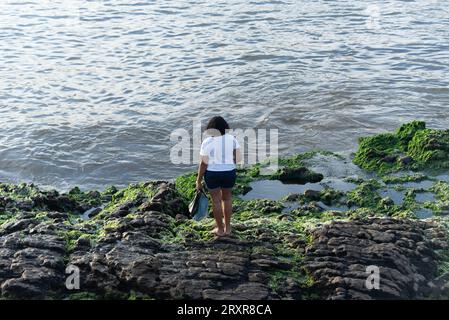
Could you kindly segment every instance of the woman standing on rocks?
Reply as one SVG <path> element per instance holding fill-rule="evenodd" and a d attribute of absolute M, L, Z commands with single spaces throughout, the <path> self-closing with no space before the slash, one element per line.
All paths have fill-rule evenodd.
<path fill-rule="evenodd" d="M 234 187 L 236 179 L 236 163 L 239 163 L 241 159 L 240 147 L 236 139 L 233 135 L 226 133 L 230 128 L 227 122 L 222 117 L 218 116 L 209 120 L 205 133 L 208 137 L 203 141 L 200 150 L 200 161 L 196 183 L 196 188 L 201 190 L 203 177 L 207 188 L 211 194 L 213 214 L 216 222 L 216 227 L 212 232 L 218 236 L 229 235 L 231 231 L 230 221 L 232 213 L 232 188 Z"/>

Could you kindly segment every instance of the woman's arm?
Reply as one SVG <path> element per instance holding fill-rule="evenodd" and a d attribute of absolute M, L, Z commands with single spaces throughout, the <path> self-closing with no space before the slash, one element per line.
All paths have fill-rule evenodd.
<path fill-rule="evenodd" d="M 234 163 L 236 164 L 240 164 L 242 159 L 240 148 L 236 148 L 238 149 L 234 149 L 233 153 Z"/>
<path fill-rule="evenodd" d="M 196 189 L 199 190 L 202 188 L 202 182 L 204 174 L 207 168 L 207 160 L 205 156 L 201 156 L 200 162 L 199 164 L 197 177 L 196 182 Z"/>

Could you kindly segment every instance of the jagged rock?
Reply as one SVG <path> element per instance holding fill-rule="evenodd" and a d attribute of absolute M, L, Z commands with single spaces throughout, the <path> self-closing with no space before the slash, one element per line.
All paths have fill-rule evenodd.
<path fill-rule="evenodd" d="M 279 169 L 279 172 L 274 176 L 282 182 L 297 183 L 303 184 L 308 183 L 313 183 L 320 182 L 324 178 L 322 174 L 311 171 L 305 167 L 286 167 Z"/>
<path fill-rule="evenodd" d="M 381 161 L 389 163 L 393 163 L 396 162 L 397 158 L 397 156 L 395 155 L 388 155 L 384 156 L 381 160 Z"/>
<path fill-rule="evenodd" d="M 420 221 L 371 218 L 373 219 L 357 220 L 346 222 L 332 222 L 315 231 L 313 243 L 306 250 L 305 268 L 310 271 L 312 276 L 316 281 L 315 285 L 321 292 L 327 292 L 327 299 L 410 299 L 423 298 L 422 293 L 428 291 L 428 283 L 435 277 L 437 266 L 434 251 L 434 246 L 427 234 L 430 225 Z M 370 273 L 366 270 L 371 266 L 379 267 L 380 283 L 379 289 L 371 289 L 366 286 L 366 282 Z"/>
<path fill-rule="evenodd" d="M 23 279 L 19 278 L 13 278 L 5 281 L 1 286 L 2 295 L 6 297 L 17 297 L 33 299 L 39 298 L 43 297 L 44 292 L 39 286 L 27 283 Z"/>
<path fill-rule="evenodd" d="M 193 243 L 189 246 L 177 246 L 164 251 L 157 240 L 150 240 L 145 234 L 134 232 L 125 232 L 119 245 L 105 244 L 103 248 L 97 247 L 94 252 L 102 251 L 106 254 L 98 254 L 88 253 L 87 257 L 77 252 L 71 256 L 71 263 L 80 267 L 84 276 L 85 281 L 81 285 L 97 292 L 110 291 L 119 291 L 123 288 L 131 287 L 135 290 L 162 298 L 185 299 L 225 299 L 238 298 L 247 299 L 268 298 L 270 294 L 266 284 L 268 275 L 261 270 L 267 266 L 272 269 L 277 267 L 280 263 L 274 258 L 263 260 L 253 258 L 248 248 L 250 243 L 236 239 L 224 239 L 208 243 Z M 150 245 L 144 242 L 149 241 Z"/>
<path fill-rule="evenodd" d="M 78 248 L 78 249 L 82 247 L 90 247 L 91 243 L 89 239 L 87 238 L 79 238 L 76 242 L 76 248 Z"/>
<path fill-rule="evenodd" d="M 413 160 L 413 158 L 409 156 L 403 156 L 399 158 L 399 160 L 402 165 L 406 165 L 410 164 Z"/>
<path fill-rule="evenodd" d="M 36 204 L 47 208 L 52 211 L 67 212 L 77 212 L 79 213 L 83 211 L 80 204 L 79 204 L 74 200 L 65 195 L 60 195 L 56 192 L 47 194 L 47 196 L 42 196 L 38 197 L 34 200 Z"/>
<path fill-rule="evenodd" d="M 319 200 L 320 198 L 320 191 L 308 189 L 304 191 L 304 196 L 308 198 L 308 199 L 315 200 Z"/>
<path fill-rule="evenodd" d="M 232 225 L 238 236 L 217 238 L 207 237 L 203 228 L 197 231 L 184 217 L 185 201 L 179 198 L 171 183 L 157 182 L 154 189 L 126 194 L 107 211 L 103 211 L 90 221 L 77 223 L 70 222 L 80 202 L 73 205 L 74 212 L 64 211 L 68 200 L 53 191 L 43 198 L 60 199 L 63 203 L 49 206 L 57 209 L 41 212 L 45 205 L 42 201 L 38 211 L 19 211 L 15 219 L 0 226 L 0 285 L 2 297 L 39 299 L 68 297 L 73 293 L 65 287 L 67 265 L 78 266 L 80 273 L 80 291 L 102 296 L 126 298 L 132 290 L 137 295 L 160 299 L 301 299 L 312 293 L 320 298 L 339 299 L 421 298 L 425 295 L 440 296 L 448 293 L 447 279 L 436 276 L 436 249 L 449 250 L 445 232 L 428 223 L 404 219 L 400 220 L 375 218 L 331 223 L 312 231 L 313 239 L 311 245 L 303 233 L 279 232 L 267 223 L 279 224 L 276 228 L 283 229 L 289 222 L 281 219 L 263 220 L 265 224 L 254 226 L 241 223 Z M 381 289 L 376 291 L 367 290 L 365 286 L 367 265 L 378 265 L 381 273 Z M 253 203 L 251 210 L 266 215 L 281 215 L 282 208 L 278 203 L 266 200 Z M 304 288 L 305 274 L 303 268 L 312 276 L 315 284 L 310 288 Z M 314 204 L 308 204 L 302 210 L 321 212 Z M 71 196 L 85 196 L 75 189 Z M 240 238 L 239 232 L 251 235 Z M 283 218 L 294 219 L 292 214 Z M 104 195 L 90 194 L 98 198 Z M 204 238 L 198 238 L 200 232 Z"/>
<path fill-rule="evenodd" d="M 30 225 L 32 224 L 36 224 L 36 222 L 34 220 L 30 219 L 21 219 L 23 220 L 12 221 L 3 225 L 2 228 L 4 233 L 7 234 L 12 233 L 16 231 L 22 230 L 26 228 Z"/>
<path fill-rule="evenodd" d="M 250 282 L 250 283 L 242 284 L 235 288 L 236 289 L 217 291 L 219 290 L 209 289 L 204 290 L 202 296 L 204 299 L 225 300 L 260 300 L 267 299 L 269 294 L 267 287 L 263 284 Z"/>
<path fill-rule="evenodd" d="M 66 219 L 68 218 L 68 214 L 66 213 L 60 212 L 54 211 L 56 212 L 48 212 L 47 215 L 48 218 L 57 219 Z"/>

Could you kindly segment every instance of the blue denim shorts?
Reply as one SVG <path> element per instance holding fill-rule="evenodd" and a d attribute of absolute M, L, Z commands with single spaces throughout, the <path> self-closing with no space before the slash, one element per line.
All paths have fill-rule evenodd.
<path fill-rule="evenodd" d="M 234 169 L 235 170 L 225 171 L 210 171 L 206 170 L 204 177 L 205 183 L 208 189 L 212 190 L 220 188 L 225 189 L 229 189 L 234 187 L 236 180 L 236 170 Z"/>

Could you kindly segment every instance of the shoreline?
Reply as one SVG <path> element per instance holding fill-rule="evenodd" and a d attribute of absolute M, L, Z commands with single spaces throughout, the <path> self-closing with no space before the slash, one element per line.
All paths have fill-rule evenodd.
<path fill-rule="evenodd" d="M 211 234 L 214 220 L 209 217 L 197 223 L 187 217 L 187 206 L 194 193 L 196 172 L 180 175 L 173 182 L 158 180 L 131 184 L 121 189 L 110 187 L 101 192 L 95 190 L 83 191 L 76 186 L 67 193 L 60 193 L 55 190 L 44 191 L 35 185 L 22 184 L 16 185 L 0 184 L 0 285 L 2 298 L 37 299 L 408 299 L 449 298 L 449 179 L 444 153 L 448 151 L 449 131 L 426 129 L 423 123 L 413 122 L 402 126 L 395 132 L 363 138 L 354 159 L 358 166 L 342 155 L 326 151 L 307 152 L 280 159 L 280 170 L 268 176 L 260 176 L 261 164 L 239 170 L 234 195 L 233 236 L 216 238 Z M 383 284 L 378 290 L 366 288 L 367 267 L 377 266 Z M 66 285 L 68 266 L 75 267 L 79 274 L 79 289 L 69 290 Z M 428 169 L 439 170 L 440 174 L 424 172 Z M 378 173 L 371 173 L 365 169 L 375 169 Z"/>

